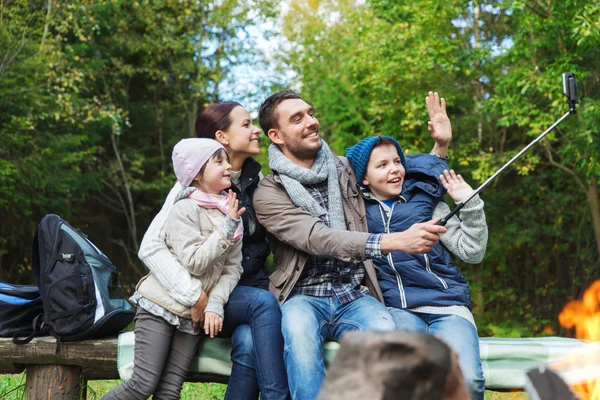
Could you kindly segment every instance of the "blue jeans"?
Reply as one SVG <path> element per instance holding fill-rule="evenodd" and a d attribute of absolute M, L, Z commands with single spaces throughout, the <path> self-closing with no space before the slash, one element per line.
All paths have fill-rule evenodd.
<path fill-rule="evenodd" d="M 232 336 L 232 351 L 231 358 L 233 365 L 225 397 L 226 400 L 257 400 L 259 391 L 262 400 L 276 400 L 289 399 L 289 393 L 283 357 L 283 337 L 281 331 L 281 311 L 278 303 L 273 295 L 266 290 L 247 286 L 237 286 L 232 292 L 225 308 L 225 317 L 223 330 L 221 336 Z"/>
<path fill-rule="evenodd" d="M 391 307 L 390 311 L 397 329 L 413 331 L 424 331 L 437 336 L 443 340 L 458 354 L 460 367 L 473 400 L 483 400 L 485 389 L 484 385 L 485 381 L 482 370 L 479 349 L 479 341 L 476 328 L 469 322 L 463 318 L 449 314 L 437 314 L 417 313 L 410 311 Z"/>
<path fill-rule="evenodd" d="M 389 313 L 384 305 L 371 296 L 362 297 L 347 304 L 341 304 L 336 297 L 317 297 L 295 294 L 289 297 L 282 307 L 282 328 L 284 340 L 284 357 L 292 400 L 312 400 L 316 399 L 325 376 L 325 369 L 322 351 L 322 345 L 325 340 L 339 341 L 346 332 L 357 330 L 372 330 L 389 331 L 394 330 L 395 326 Z"/>

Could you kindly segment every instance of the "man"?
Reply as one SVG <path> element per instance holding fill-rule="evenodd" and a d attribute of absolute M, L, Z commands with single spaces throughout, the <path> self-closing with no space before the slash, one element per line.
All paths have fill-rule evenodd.
<path fill-rule="evenodd" d="M 354 175 L 346 159 L 334 156 L 320 136 L 319 123 L 313 112 L 313 108 L 292 91 L 284 91 L 271 96 L 264 101 L 259 112 L 259 123 L 272 142 L 269 148 L 269 166 L 274 173 L 262 180 L 254 196 L 254 205 L 259 222 L 267 229 L 277 270 L 270 276 L 270 288 L 282 306 L 282 329 L 285 343 L 284 354 L 292 399 L 315 400 L 325 376 L 321 344 L 326 340 L 339 341 L 346 332 L 354 330 L 394 330 L 395 327 L 387 310 L 381 302 L 383 298 L 371 258 L 383 256 L 392 251 L 403 251 L 414 254 L 429 251 L 446 229 L 432 221 L 415 225 L 403 232 L 375 235 L 368 234 L 364 204 L 359 194 Z M 435 120 L 429 127 L 436 142 L 434 152 L 444 157 L 452 134 L 435 132 Z"/>

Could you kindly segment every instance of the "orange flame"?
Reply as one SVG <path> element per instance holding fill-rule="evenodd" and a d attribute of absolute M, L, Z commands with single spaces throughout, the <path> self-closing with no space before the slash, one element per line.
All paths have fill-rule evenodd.
<path fill-rule="evenodd" d="M 561 325 L 566 328 L 575 328 L 575 333 L 577 338 L 590 341 L 600 342 L 600 280 L 596 280 L 584 293 L 582 300 L 573 300 L 567 304 L 559 315 L 559 321 Z M 579 395 L 581 400 L 600 400 L 600 379 L 595 380 L 575 385 L 573 389 Z M 593 359 L 588 362 L 598 364 L 600 360 Z"/>

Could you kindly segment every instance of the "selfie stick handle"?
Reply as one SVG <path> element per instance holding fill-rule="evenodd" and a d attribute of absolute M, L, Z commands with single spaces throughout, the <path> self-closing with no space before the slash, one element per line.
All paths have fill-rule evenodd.
<path fill-rule="evenodd" d="M 551 131 L 559 124 L 570 115 L 576 113 L 576 110 L 574 104 L 567 113 L 566 113 L 545 131 L 536 138 L 506 163 L 471 194 L 469 198 L 461 202 L 456 203 L 455 209 L 453 210 L 439 221 L 438 221 L 436 225 L 445 226 L 449 219 L 453 217 L 465 204 L 478 194 L 503 172 L 516 160 L 519 158 Z"/>

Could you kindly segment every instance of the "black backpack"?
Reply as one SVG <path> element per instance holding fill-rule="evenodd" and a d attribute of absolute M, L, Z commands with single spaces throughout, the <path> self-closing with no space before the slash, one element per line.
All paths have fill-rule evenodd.
<path fill-rule="evenodd" d="M 92 339 L 118 333 L 133 321 L 134 312 L 128 302 L 123 297 L 123 292 L 114 265 L 85 235 L 71 227 L 67 222 L 57 215 L 48 214 L 40 222 L 33 242 L 32 259 L 34 274 L 39 287 L 43 306 L 43 315 L 33 320 L 33 332 L 29 332 L 29 337 L 22 339 L 23 333 L 15 335 L 12 340 L 18 344 L 28 343 L 33 337 L 44 333 L 52 335 L 57 338 L 57 355 L 60 350 L 60 342 Z"/>
<path fill-rule="evenodd" d="M 15 333 L 30 329 L 32 326 L 32 322 L 36 316 L 43 312 L 43 306 L 39 290 L 36 286 L 24 285 L 16 285 L 0 282 L 0 337 L 12 337 Z"/>

